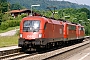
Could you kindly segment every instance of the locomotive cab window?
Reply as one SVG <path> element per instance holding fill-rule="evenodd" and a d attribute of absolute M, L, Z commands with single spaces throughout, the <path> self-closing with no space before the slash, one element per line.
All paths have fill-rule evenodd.
<path fill-rule="evenodd" d="M 24 23 L 23 30 L 25 32 L 38 32 L 40 27 L 40 21 L 36 20 L 26 20 L 28 21 L 24 21 L 23 25 Z"/>
<path fill-rule="evenodd" d="M 47 23 L 45 23 L 44 28 L 45 31 L 46 27 Z"/>

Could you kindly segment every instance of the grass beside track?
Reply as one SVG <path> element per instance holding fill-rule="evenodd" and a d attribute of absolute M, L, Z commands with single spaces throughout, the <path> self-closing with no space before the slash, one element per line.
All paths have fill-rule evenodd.
<path fill-rule="evenodd" d="M 11 27 L 5 30 L 0 30 L 0 33 L 3 33 L 11 30 L 18 29 L 19 29 L 19 26 L 15 26 L 17 27 Z"/>
<path fill-rule="evenodd" d="M 16 45 L 18 44 L 18 36 L 14 36 L 2 37 L 0 35 L 0 47 L 4 47 Z"/>

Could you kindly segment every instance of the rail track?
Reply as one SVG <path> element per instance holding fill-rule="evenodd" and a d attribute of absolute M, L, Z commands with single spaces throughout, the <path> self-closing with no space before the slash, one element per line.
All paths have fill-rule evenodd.
<path fill-rule="evenodd" d="M 81 43 L 80 43 L 70 46 L 58 49 L 47 52 L 39 54 L 38 54 L 31 56 L 28 57 L 23 59 L 24 60 L 63 60 L 68 57 L 74 54 L 79 52 L 84 49 L 88 47 L 90 47 L 90 40 L 88 39 L 85 40 Z"/>
<path fill-rule="evenodd" d="M 27 57 L 31 56 L 36 54 L 37 53 L 25 54 L 27 53 L 23 53 L 19 52 L 21 53 L 16 53 L 5 56 L 0 57 L 1 60 L 17 60 Z"/>
<path fill-rule="evenodd" d="M 6 51 L 0 52 L 0 60 L 23 60 L 21 59 L 26 60 L 43 60 L 41 59 L 45 60 L 47 59 L 48 60 L 56 60 L 54 59 L 59 60 L 57 59 L 58 57 L 59 59 L 60 60 L 62 60 L 68 56 L 69 55 L 71 55 L 75 53 L 88 47 L 89 47 L 90 43 L 90 42 L 89 38 L 86 38 L 82 43 L 76 44 L 71 46 L 65 47 L 58 49 L 60 48 L 56 48 L 46 51 L 39 52 L 33 51 L 28 53 L 20 52 L 21 48 L 17 49 L 8 50 Z"/>
<path fill-rule="evenodd" d="M 84 43 L 75 44 L 77 45 L 70 46 L 65 49 L 67 50 L 61 53 L 59 53 L 57 54 L 44 59 L 45 60 L 64 60 L 70 57 L 70 56 L 74 56 L 72 55 L 76 54 L 81 51 L 89 47 L 90 47 L 90 41 L 85 42 L 87 41 L 82 42 Z"/>

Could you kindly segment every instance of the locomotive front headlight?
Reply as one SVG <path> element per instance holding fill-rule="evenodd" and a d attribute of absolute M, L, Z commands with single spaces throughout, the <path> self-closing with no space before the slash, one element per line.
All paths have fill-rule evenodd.
<path fill-rule="evenodd" d="M 20 34 L 20 38 L 22 38 L 22 34 Z"/>
<path fill-rule="evenodd" d="M 39 38 L 43 37 L 42 36 L 42 34 L 39 34 Z"/>

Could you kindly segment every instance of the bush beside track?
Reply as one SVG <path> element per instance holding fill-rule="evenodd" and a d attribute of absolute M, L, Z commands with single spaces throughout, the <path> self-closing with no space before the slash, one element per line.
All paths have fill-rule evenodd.
<path fill-rule="evenodd" d="M 0 26 L 1 31 L 2 30 L 5 30 L 10 27 L 20 26 L 19 25 L 21 20 L 7 20 L 9 21 L 2 22 Z"/>

